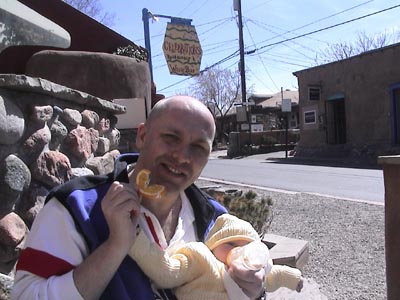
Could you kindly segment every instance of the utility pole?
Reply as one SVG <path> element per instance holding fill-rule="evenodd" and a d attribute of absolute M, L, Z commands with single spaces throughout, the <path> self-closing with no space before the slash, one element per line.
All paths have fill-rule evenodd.
<path fill-rule="evenodd" d="M 242 13 L 241 0 L 233 0 L 233 4 L 235 12 L 236 11 L 238 11 L 238 15 L 239 37 L 239 41 L 240 61 L 239 68 L 241 80 L 242 105 L 246 105 L 246 113 L 247 121 L 249 129 L 249 142 L 251 146 L 251 130 L 250 109 L 247 101 L 246 92 L 246 86 L 245 71 L 244 48 L 243 34 Z"/>
<path fill-rule="evenodd" d="M 244 49 L 243 34 L 242 13 L 241 4 L 241 0 L 234 0 L 234 10 L 238 10 L 238 16 L 239 36 L 240 60 L 240 67 L 241 83 L 242 103 L 243 103 L 247 102 L 246 95 L 246 89 L 245 70 Z"/>

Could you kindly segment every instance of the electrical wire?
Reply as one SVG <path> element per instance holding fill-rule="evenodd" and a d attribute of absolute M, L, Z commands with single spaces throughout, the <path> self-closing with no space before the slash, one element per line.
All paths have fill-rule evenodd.
<path fill-rule="evenodd" d="M 271 33 L 275 34 L 275 37 L 273 37 L 267 40 L 271 40 L 275 38 L 276 37 L 283 36 L 287 31 L 284 33 L 279 33 L 269 28 L 264 27 L 266 26 L 270 26 L 269 27 L 275 28 L 278 30 L 284 30 L 275 26 L 269 25 L 268 25 L 264 23 L 250 19 L 248 19 L 248 23 L 249 22 Z M 311 49 L 311 48 L 296 42 L 293 41 L 291 42 L 299 46 L 304 49 L 309 51 L 314 52 L 314 49 Z M 322 40 L 311 38 L 319 42 L 324 42 L 325 44 L 325 41 L 320 41 Z M 304 53 L 302 53 L 302 55 L 308 58 Z"/>
<path fill-rule="evenodd" d="M 249 9 L 244 12 L 245 13 L 246 13 L 255 9 L 259 7 L 269 3 L 273 1 L 274 0 L 271 0 L 267 1 L 258 5 L 256 5 L 256 6 Z"/>
<path fill-rule="evenodd" d="M 279 89 L 272 77 L 265 64 L 264 61 L 258 53 L 259 60 L 260 60 L 265 71 L 267 75 L 277 90 L 278 89 Z M 255 42 L 253 37 L 247 25 L 247 21 L 245 21 L 245 26 L 248 32 L 250 37 L 252 39 L 254 46 L 255 44 Z"/>
<path fill-rule="evenodd" d="M 218 65 L 230 60 L 238 55 L 239 50 L 237 50 L 230 55 L 213 64 L 212 65 L 205 68 L 199 72 L 199 74 L 203 73 L 212 68 Z M 158 91 L 163 91 L 173 86 L 181 83 L 194 77 L 195 76 L 191 76 L 187 78 L 186 78 L 168 86 L 161 89 Z"/>
<path fill-rule="evenodd" d="M 276 45 L 282 44 L 283 43 L 301 38 L 306 36 L 324 31 L 340 26 L 354 22 L 365 18 L 385 12 L 396 8 L 400 7 L 400 4 L 385 9 L 368 14 L 355 18 L 342 22 L 332 25 L 316 30 L 306 33 L 290 38 L 285 39 L 277 42 L 271 43 L 255 49 L 253 50 L 257 51 Z"/>
<path fill-rule="evenodd" d="M 254 54 L 254 53 L 263 49 L 284 43 L 290 41 L 295 40 L 307 36 L 324 31 L 340 26 L 347 24 L 369 17 L 391 10 L 400 7 L 400 3 L 399 5 L 392 6 L 384 9 L 355 18 L 342 22 L 322 28 L 317 30 L 311 31 L 307 33 L 301 34 L 291 38 L 289 38 L 279 41 L 265 45 L 247 52 L 248 55 Z M 211 68 L 223 63 L 239 55 L 239 49 L 231 54 L 224 58 L 211 65 L 200 71 L 200 73 L 204 72 Z M 189 77 L 161 89 L 159 90 L 161 91 L 165 90 L 173 86 L 192 78 L 193 77 Z M 265 53 L 268 49 L 263 52 L 258 53 L 260 54 Z M 303 28 L 309 25 L 304 25 Z M 375 0 L 370 0 L 373 1 Z"/>

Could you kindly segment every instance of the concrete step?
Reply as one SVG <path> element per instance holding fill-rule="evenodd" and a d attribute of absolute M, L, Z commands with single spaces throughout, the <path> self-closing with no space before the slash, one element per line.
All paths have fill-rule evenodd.
<path fill-rule="evenodd" d="M 267 245 L 270 250 L 270 255 L 273 260 L 274 264 L 286 265 L 297 268 L 301 270 L 305 265 L 308 261 L 309 257 L 309 242 L 303 240 L 291 238 L 286 237 L 273 234 L 265 234 L 263 238 L 263 242 Z"/>

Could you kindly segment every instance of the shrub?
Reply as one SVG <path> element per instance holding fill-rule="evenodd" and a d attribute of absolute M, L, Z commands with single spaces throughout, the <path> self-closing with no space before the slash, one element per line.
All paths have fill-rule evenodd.
<path fill-rule="evenodd" d="M 274 145 L 278 143 L 278 141 L 275 137 L 267 135 L 263 135 L 262 138 L 262 144 L 267 145 Z"/>
<path fill-rule="evenodd" d="M 117 49 L 114 53 L 114 54 L 123 56 L 127 56 L 133 58 L 135 58 L 138 62 L 143 61 L 147 62 L 148 60 L 148 53 L 146 49 L 140 46 L 134 45 L 126 45 L 128 46 L 118 47 Z"/>
<path fill-rule="evenodd" d="M 244 193 L 240 191 L 228 191 L 222 192 L 210 190 L 207 192 L 223 205 L 224 205 L 231 214 L 236 216 L 251 223 L 256 230 L 260 235 L 264 235 L 267 232 L 268 228 L 272 221 L 272 207 L 273 203 L 271 197 L 259 197 L 256 192 L 250 190 Z"/>

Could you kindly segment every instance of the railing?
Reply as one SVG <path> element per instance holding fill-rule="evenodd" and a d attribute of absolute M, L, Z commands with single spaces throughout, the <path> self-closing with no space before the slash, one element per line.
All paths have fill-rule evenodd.
<path fill-rule="evenodd" d="M 257 153 L 270 152 L 276 150 L 284 150 L 286 146 L 286 130 L 271 130 L 273 131 L 257 132 L 250 133 L 248 132 L 230 132 L 229 137 L 228 156 L 232 157 L 240 155 L 249 155 Z M 299 141 L 300 137 L 300 133 L 299 129 L 292 129 L 288 131 L 288 137 L 287 141 L 288 147 L 292 149 L 297 142 Z"/>

